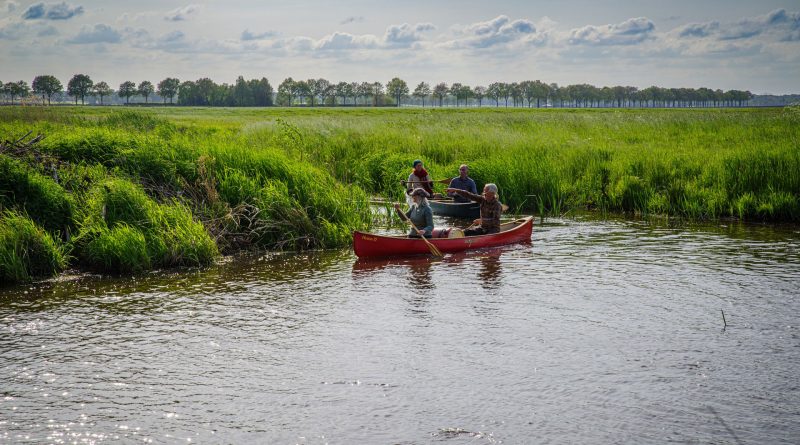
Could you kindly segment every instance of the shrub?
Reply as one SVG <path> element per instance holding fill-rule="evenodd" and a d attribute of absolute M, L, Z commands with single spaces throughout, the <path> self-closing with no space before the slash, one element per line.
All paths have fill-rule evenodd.
<path fill-rule="evenodd" d="M 16 160 L 0 154 L 0 205 L 18 209 L 30 215 L 33 220 L 51 233 L 64 232 L 71 229 L 74 224 L 73 220 L 74 202 L 67 192 L 52 179 L 41 174 L 24 164 Z"/>
<path fill-rule="evenodd" d="M 7 211 L 0 216 L 0 282 L 5 283 L 23 282 L 35 278 L 53 276 L 65 268 L 67 264 L 67 257 L 62 248 L 53 237 L 29 218 L 18 213 Z"/>
<path fill-rule="evenodd" d="M 201 223 L 194 221 L 190 209 L 178 203 L 159 204 L 149 198 L 139 186 L 123 179 L 111 179 L 97 186 L 88 201 L 88 211 L 75 244 L 81 260 L 91 267 L 108 272 L 137 272 L 154 267 L 195 266 L 209 264 L 218 254 L 218 248 Z"/>
<path fill-rule="evenodd" d="M 625 175 L 618 180 L 610 192 L 610 198 L 614 207 L 626 211 L 647 211 L 651 192 L 643 180 L 638 177 L 629 175 Z"/>
<path fill-rule="evenodd" d="M 123 223 L 119 223 L 112 228 L 101 228 L 92 240 L 88 242 L 83 252 L 84 260 L 96 268 L 105 271 L 117 273 L 134 273 L 150 269 L 151 263 L 144 234 L 138 229 Z"/>

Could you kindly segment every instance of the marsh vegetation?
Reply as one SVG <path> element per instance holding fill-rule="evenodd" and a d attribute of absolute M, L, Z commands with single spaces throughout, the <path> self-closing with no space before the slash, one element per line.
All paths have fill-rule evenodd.
<path fill-rule="evenodd" d="M 245 249 L 305 249 L 347 246 L 352 231 L 369 228 L 373 221 L 368 198 L 372 194 L 400 200 L 399 181 L 407 176 L 412 159 L 421 158 L 436 179 L 455 176 L 460 163 L 469 163 L 472 177 L 479 183 L 498 183 L 502 201 L 516 211 L 558 216 L 576 210 L 705 219 L 732 218 L 747 221 L 800 222 L 800 112 L 796 109 L 650 110 L 404 109 L 235 109 L 167 108 L 140 110 L 73 107 L 46 108 L 8 107 L 0 109 L 0 135 L 6 141 L 0 154 L 0 275 L 5 283 L 51 275 L 71 266 L 104 272 L 133 272 L 161 267 L 206 265 L 220 254 Z M 24 145 L 37 135 L 45 136 L 32 145 Z"/>

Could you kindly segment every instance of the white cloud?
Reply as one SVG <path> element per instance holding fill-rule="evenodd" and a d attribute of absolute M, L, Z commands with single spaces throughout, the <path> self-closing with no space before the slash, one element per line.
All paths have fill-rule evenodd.
<path fill-rule="evenodd" d="M 31 38 L 34 36 L 45 37 L 59 34 L 57 30 L 46 22 L 36 21 L 32 22 L 26 21 L 11 21 L 4 24 L 0 21 L 0 40 L 23 40 Z"/>
<path fill-rule="evenodd" d="M 361 49 L 376 48 L 379 44 L 378 39 L 373 35 L 353 35 L 348 33 L 337 32 L 324 37 L 313 44 L 313 49 L 322 50 L 340 50 Z"/>
<path fill-rule="evenodd" d="M 66 20 L 81 14 L 85 11 L 82 6 L 73 6 L 64 2 L 60 3 L 54 3 L 46 4 L 42 2 L 32 5 L 22 14 L 22 18 L 26 20 L 33 20 L 37 19 L 50 20 Z M 17 9 L 15 5 L 13 9 Z"/>
<path fill-rule="evenodd" d="M 435 26 L 429 23 L 421 23 L 414 25 L 410 25 L 406 23 L 399 25 L 392 25 L 388 27 L 384 35 L 383 43 L 389 46 L 398 47 L 407 47 L 423 39 L 422 33 L 434 30 Z"/>
<path fill-rule="evenodd" d="M 199 5 L 191 4 L 184 7 L 175 9 L 167 13 L 164 17 L 165 20 L 170 21 L 183 21 L 188 20 L 189 16 L 194 14 L 200 10 Z"/>
<path fill-rule="evenodd" d="M 43 37 L 54 36 L 59 35 L 59 34 L 58 30 L 54 27 L 52 26 L 48 26 L 38 31 L 36 35 L 39 37 Z"/>
<path fill-rule="evenodd" d="M 18 40 L 29 30 L 25 23 L 13 22 L 0 27 L 0 40 Z"/>
<path fill-rule="evenodd" d="M 800 31 L 800 12 L 788 12 L 783 9 L 778 9 L 767 14 L 750 18 L 745 18 L 736 22 L 723 25 L 716 21 L 689 24 L 682 27 L 677 30 L 678 37 L 688 39 L 700 39 L 707 38 L 715 40 L 744 40 L 764 36 L 769 40 L 778 41 L 793 41 Z"/>
<path fill-rule="evenodd" d="M 97 24 L 92 27 L 88 26 L 82 27 L 79 33 L 72 37 L 66 40 L 67 43 L 74 44 L 116 43 L 120 43 L 122 39 L 122 34 L 114 28 L 104 24 Z"/>
<path fill-rule="evenodd" d="M 526 19 L 520 19 L 512 21 L 508 16 L 501 15 L 491 20 L 474 23 L 461 28 L 455 29 L 457 35 L 454 39 L 444 42 L 442 46 L 446 48 L 464 48 L 483 49 L 511 43 L 528 43 L 543 44 L 547 38 L 547 33 L 537 32 L 536 24 Z"/>
<path fill-rule="evenodd" d="M 654 23 L 650 20 L 644 17 L 639 17 L 630 19 L 618 24 L 611 24 L 600 26 L 590 25 L 574 29 L 570 32 L 569 43 L 577 45 L 630 45 L 640 43 L 652 37 L 655 27 Z"/>
<path fill-rule="evenodd" d="M 248 30 L 244 30 L 241 35 L 240 40 L 244 41 L 261 40 L 267 39 L 273 37 L 274 37 L 278 34 L 273 31 L 267 31 L 259 33 L 254 33 Z"/>
<path fill-rule="evenodd" d="M 5 2 L 6 6 L 5 8 L 8 13 L 10 13 L 15 12 L 19 5 L 16 1 L 13 1 L 9 0 Z"/>

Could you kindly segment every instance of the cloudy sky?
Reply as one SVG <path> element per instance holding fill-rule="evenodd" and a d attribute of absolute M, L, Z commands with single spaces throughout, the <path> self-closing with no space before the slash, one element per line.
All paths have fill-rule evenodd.
<path fill-rule="evenodd" d="M 239 74 L 249 78 L 267 77 L 274 86 L 288 76 L 298 79 L 323 77 L 332 81 L 387 81 L 397 75 L 412 86 L 421 81 L 484 85 L 496 81 L 540 80 L 561 84 L 588 83 L 599 86 L 614 85 L 746 89 L 758 94 L 800 93 L 800 1 L 796 0 L 572 0 L 461 0 L 457 1 L 415 0 L 396 1 L 360 0 L 327 1 L 321 0 L 231 0 L 217 2 L 158 0 L 121 1 L 103 0 L 75 0 L 51 2 L 0 0 L 0 81 L 32 80 L 38 74 L 54 74 L 65 84 L 74 73 L 86 73 L 95 81 L 106 81 L 114 88 L 125 80 L 157 82 L 168 76 L 190 81 L 207 76 L 219 83 L 232 83 Z"/>

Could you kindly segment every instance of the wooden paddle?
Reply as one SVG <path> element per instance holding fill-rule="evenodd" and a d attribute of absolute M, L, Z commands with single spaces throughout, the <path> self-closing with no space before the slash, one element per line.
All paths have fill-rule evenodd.
<path fill-rule="evenodd" d="M 420 235 L 421 239 L 425 242 L 431 254 L 436 257 L 444 257 L 441 251 L 427 239 L 424 235 Z M 419 231 L 412 221 L 404 214 L 402 212 L 398 212 L 406 222 L 408 222 L 415 231 L 415 232 L 419 233 Z"/>
<path fill-rule="evenodd" d="M 434 245 L 423 235 L 420 235 L 420 237 L 426 244 L 432 255 L 436 257 L 443 257 L 443 253 Z M 407 221 L 415 231 L 419 232 L 419 231 L 411 220 L 407 218 Z"/>
<path fill-rule="evenodd" d="M 441 180 L 421 181 L 412 181 L 400 180 L 401 183 L 406 184 L 421 184 L 430 182 L 439 183 L 443 184 L 448 185 L 451 183 L 452 179 L 439 179 Z"/>

